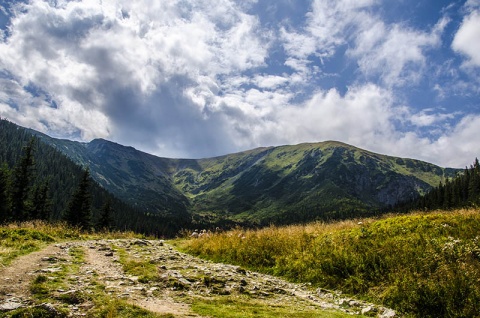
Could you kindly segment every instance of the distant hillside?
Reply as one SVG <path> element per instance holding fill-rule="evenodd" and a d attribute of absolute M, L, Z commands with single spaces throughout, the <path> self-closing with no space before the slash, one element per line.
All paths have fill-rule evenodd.
<path fill-rule="evenodd" d="M 271 223 L 282 224 L 315 220 L 343 219 L 374 214 L 400 201 L 408 200 L 426 192 L 446 177 L 453 177 L 458 170 L 442 168 L 422 161 L 380 155 L 338 142 L 331 141 L 288 146 L 261 148 L 209 159 L 171 159 L 158 157 L 102 139 L 96 139 L 88 143 L 82 143 L 56 139 L 37 133 L 40 138 L 80 164 L 89 166 L 93 177 L 99 184 L 122 200 L 150 214 L 172 217 L 183 223 L 192 218 L 197 225 L 228 224 L 265 225 Z"/>
<path fill-rule="evenodd" d="M 54 147 L 41 141 L 48 137 L 39 133 L 21 127 L 5 120 L 0 120 L 0 165 L 6 164 L 11 170 L 22 155 L 22 150 L 30 141 L 34 132 L 40 142 L 34 143 L 34 155 L 36 182 L 48 181 L 50 196 L 52 203 L 52 211 L 51 220 L 59 220 L 66 208 L 67 204 L 83 173 L 82 169 L 87 166 L 89 162 L 75 162 L 58 150 L 58 146 Z M 149 215 L 140 209 L 134 208 L 114 196 L 97 183 L 92 183 L 91 188 L 94 221 L 98 219 L 101 207 L 109 199 L 112 203 L 114 213 L 114 227 L 118 229 L 135 231 L 160 235 L 174 235 L 180 229 L 185 226 L 185 222 L 181 223 L 177 220 L 156 215 Z M 77 147 L 72 153 L 79 153 L 85 145 L 69 141 L 56 139 L 57 144 L 72 148 Z"/>
<path fill-rule="evenodd" d="M 372 214 L 391 205 L 423 194 L 447 176 L 454 176 L 457 170 L 453 169 L 445 169 L 422 161 L 385 156 L 366 151 L 340 142 L 329 141 L 320 143 L 314 143 L 257 149 L 241 153 L 209 159 L 197 160 L 176 170 L 172 177 L 176 186 L 191 199 L 195 213 L 215 218 L 222 217 L 234 220 L 265 224 L 278 223 L 307 222 L 316 219 L 340 219 Z"/>
<path fill-rule="evenodd" d="M 172 160 L 160 158 L 138 151 L 131 147 L 127 147 L 101 139 L 96 139 L 88 143 L 83 143 L 66 140 L 55 139 L 37 132 L 37 136 L 43 141 L 60 151 L 82 166 L 88 166 L 94 179 L 103 187 L 125 202 L 140 210 L 150 214 L 174 218 L 183 223 L 189 222 L 191 218 L 188 210 L 189 202 L 187 198 L 173 186 L 169 175 L 169 171 Z"/>

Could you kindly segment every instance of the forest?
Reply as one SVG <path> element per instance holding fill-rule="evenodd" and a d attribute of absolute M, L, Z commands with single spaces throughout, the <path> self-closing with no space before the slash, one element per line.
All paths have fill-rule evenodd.
<path fill-rule="evenodd" d="M 477 207 L 480 203 L 480 164 L 477 157 L 471 166 L 466 168 L 454 178 L 447 178 L 436 187 L 430 190 L 424 195 L 409 201 L 400 203 L 393 208 L 395 211 L 406 212 L 414 210 L 419 210 L 426 211 L 440 209 L 446 210 L 451 209 L 469 207 Z"/>
<path fill-rule="evenodd" d="M 145 213 L 134 208 L 115 197 L 90 178 L 88 167 L 80 167 L 53 147 L 41 142 L 28 130 L 20 127 L 4 119 L 0 119 L 0 223 L 27 221 L 33 219 L 41 219 L 52 222 L 64 221 L 88 231 L 104 229 L 113 230 L 132 230 L 136 232 L 163 237 L 175 235 L 186 224 L 178 224 L 173 220 L 163 217 Z"/>

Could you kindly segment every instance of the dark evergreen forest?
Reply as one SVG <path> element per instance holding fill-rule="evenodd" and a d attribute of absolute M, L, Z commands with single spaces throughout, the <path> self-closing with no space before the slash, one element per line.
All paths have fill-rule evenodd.
<path fill-rule="evenodd" d="M 447 178 L 436 187 L 431 190 L 423 196 L 417 198 L 411 201 L 399 203 L 393 210 L 404 212 L 407 212 L 413 210 L 420 210 L 449 209 L 469 207 L 478 207 L 480 204 L 480 164 L 478 159 L 475 159 L 474 163 L 469 167 L 465 167 L 464 171 L 451 179 Z"/>
<path fill-rule="evenodd" d="M 0 119 L 0 223 L 26 221 L 34 219 L 41 219 L 51 222 L 63 220 L 87 230 L 102 229 L 106 228 L 112 230 L 130 230 L 160 237 L 175 235 L 181 229 L 189 224 L 179 224 L 162 216 L 150 215 L 139 211 L 115 197 L 91 179 L 88 172 L 88 167 L 80 167 L 54 148 L 35 138 L 28 130 L 18 126 L 4 119 Z M 74 214 L 78 219 L 72 218 Z"/>

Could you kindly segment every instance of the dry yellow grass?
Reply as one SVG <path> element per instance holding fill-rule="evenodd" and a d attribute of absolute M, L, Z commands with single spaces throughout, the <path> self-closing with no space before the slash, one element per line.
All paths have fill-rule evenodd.
<path fill-rule="evenodd" d="M 216 261 L 233 263 L 249 268 L 287 277 L 293 280 L 308 282 L 327 288 L 340 289 L 348 293 L 355 293 L 411 314 L 423 316 L 437 315 L 468 316 L 480 312 L 480 219 L 480 209 L 460 209 L 453 211 L 418 212 L 406 215 L 389 215 L 378 218 L 361 219 L 331 223 L 317 223 L 280 227 L 272 226 L 258 230 L 247 230 L 239 229 L 185 241 L 182 246 L 187 251 Z"/>

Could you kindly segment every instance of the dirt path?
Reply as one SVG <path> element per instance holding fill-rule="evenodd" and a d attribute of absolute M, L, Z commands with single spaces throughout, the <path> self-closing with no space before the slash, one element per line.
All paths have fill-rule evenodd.
<path fill-rule="evenodd" d="M 47 247 L 39 251 L 31 253 L 14 260 L 10 266 L 0 269 L 0 310 L 14 309 L 26 305 L 33 303 L 29 288 L 32 280 L 40 273 L 47 273 L 57 271 L 58 267 L 49 266 L 60 260 L 67 261 L 69 257 L 66 245 L 54 244 Z"/>
<path fill-rule="evenodd" d="M 186 303 L 177 302 L 167 293 L 163 293 L 154 298 L 153 293 L 156 288 L 138 282 L 138 278 L 131 276 L 125 274 L 121 265 L 117 262 L 118 258 L 114 257 L 114 251 L 111 246 L 121 246 L 127 249 L 130 245 L 130 241 L 123 241 L 112 242 L 99 241 L 87 243 L 88 247 L 86 250 L 86 262 L 81 271 L 85 274 L 94 271 L 99 275 L 99 280 L 104 282 L 107 293 L 125 298 L 130 303 L 136 305 L 153 312 L 163 314 L 170 314 L 180 317 L 200 317 L 190 311 L 189 307 Z M 153 246 L 152 242 L 147 244 Z"/>
<path fill-rule="evenodd" d="M 40 251 L 19 258 L 8 267 L 0 270 L 0 314 L 16 308 L 31 306 L 38 303 L 29 290 L 32 280 L 40 274 L 48 275 L 75 261 L 69 253 L 72 248 L 83 251 L 83 260 L 76 268 L 75 272 L 70 272 L 65 279 L 66 288 L 53 291 L 56 296 L 51 306 L 62 306 L 70 311 L 70 316 L 79 317 L 90 316 L 95 307 L 94 302 L 86 299 L 70 305 L 61 304 L 62 295 L 71 295 L 79 292 L 93 295 L 101 284 L 102 292 L 112 299 L 121 299 L 152 312 L 173 317 L 202 317 L 193 312 L 191 305 L 199 301 L 215 301 L 227 297 L 231 299 L 248 299 L 254 303 L 269 306 L 290 306 L 299 310 L 339 310 L 353 314 L 363 314 L 385 318 L 395 317 L 395 313 L 388 309 L 352 299 L 325 290 L 313 289 L 306 284 L 293 284 L 272 276 L 251 272 L 232 265 L 212 263 L 179 252 L 171 246 L 161 241 L 131 240 L 98 240 L 94 241 L 73 242 L 51 245 Z M 150 278 L 132 276 L 120 263 L 126 259 L 141 264 L 149 264 L 155 271 Z"/>

